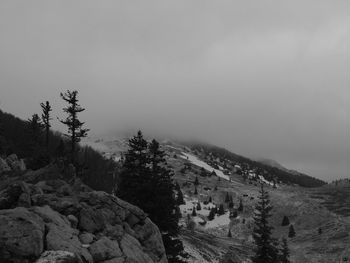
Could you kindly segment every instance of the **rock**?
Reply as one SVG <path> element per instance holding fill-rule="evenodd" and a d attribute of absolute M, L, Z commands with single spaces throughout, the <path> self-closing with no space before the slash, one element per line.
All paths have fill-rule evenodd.
<path fill-rule="evenodd" d="M 77 228 L 78 223 L 78 219 L 73 215 L 68 215 L 67 218 L 70 222 L 72 227 L 73 228 Z"/>
<path fill-rule="evenodd" d="M 79 260 L 75 254 L 73 253 L 65 251 L 45 251 L 35 263 L 79 263 Z"/>
<path fill-rule="evenodd" d="M 7 188 L 0 192 L 0 209 L 8 209 L 13 208 L 19 206 L 29 207 L 31 203 L 30 198 L 30 190 L 27 184 L 23 182 L 15 182 L 8 186 Z M 21 197 L 22 194 L 26 194 L 22 196 Z"/>
<path fill-rule="evenodd" d="M 137 238 L 146 249 L 145 250 L 151 257 L 153 259 L 156 261 L 160 260 L 164 254 L 164 250 L 165 250 L 163 243 L 158 241 L 163 238 L 162 237 L 160 232 L 159 230 L 153 222 L 148 218 L 147 218 L 144 225 L 136 225 L 133 229 L 135 233 Z"/>
<path fill-rule="evenodd" d="M 104 219 L 102 215 L 102 214 L 97 211 L 90 208 L 84 208 L 80 211 L 79 220 L 79 229 L 87 232 L 94 233 L 103 230 L 104 226 Z"/>
<path fill-rule="evenodd" d="M 141 245 L 137 239 L 133 237 L 128 234 L 125 234 L 120 243 L 121 248 L 123 252 L 126 257 L 126 262 L 133 262 L 144 263 L 155 262 L 145 253 L 144 253 Z"/>
<path fill-rule="evenodd" d="M 43 220 L 39 216 L 25 208 L 19 207 L 14 209 L 2 210 L 0 212 L 0 258 L 6 262 L 6 260 L 14 260 L 10 262 L 15 262 L 15 260 L 22 260 L 29 259 L 28 260 L 39 257 L 44 248 L 44 236 L 45 228 Z"/>
<path fill-rule="evenodd" d="M 43 192 L 44 193 L 50 193 L 54 192 L 54 191 L 53 187 L 46 184 L 46 181 L 42 181 L 38 182 L 35 186 L 39 187 Z"/>
<path fill-rule="evenodd" d="M 111 226 L 112 225 L 107 225 L 104 232 L 106 236 L 108 236 L 119 241 L 120 241 L 125 232 L 123 226 L 119 225 Z"/>
<path fill-rule="evenodd" d="M 19 160 L 16 154 L 10 154 L 6 159 L 6 161 L 8 165 L 12 170 L 19 171 L 25 171 L 26 169 L 23 159 Z"/>
<path fill-rule="evenodd" d="M 29 208 L 31 205 L 31 198 L 30 194 L 26 193 L 22 193 L 19 197 L 17 202 L 17 206 L 20 207 L 25 207 Z"/>
<path fill-rule="evenodd" d="M 125 258 L 123 257 L 119 257 L 117 258 L 116 258 L 104 261 L 101 263 L 125 263 Z"/>
<path fill-rule="evenodd" d="M 4 159 L 0 158 L 0 174 L 2 173 L 11 171 L 11 168 L 10 167 Z"/>
<path fill-rule="evenodd" d="M 79 239 L 82 244 L 90 244 L 94 241 L 95 237 L 93 234 L 85 232 L 86 233 L 83 233 L 79 235 Z"/>
<path fill-rule="evenodd" d="M 92 263 L 93 261 L 91 256 L 85 248 L 83 248 L 77 236 L 79 231 L 71 228 L 70 223 L 66 217 L 53 210 L 48 206 L 43 207 L 34 207 L 32 211 L 41 216 L 46 224 L 47 235 L 46 236 L 46 248 L 49 250 L 59 250 L 68 251 L 76 254 L 81 262 L 87 261 L 86 262 Z"/>
<path fill-rule="evenodd" d="M 106 237 L 102 237 L 102 238 L 92 244 L 89 248 L 89 250 L 94 260 L 94 262 L 99 262 L 123 256 L 122 252 L 120 249 L 117 241 L 113 241 Z"/>

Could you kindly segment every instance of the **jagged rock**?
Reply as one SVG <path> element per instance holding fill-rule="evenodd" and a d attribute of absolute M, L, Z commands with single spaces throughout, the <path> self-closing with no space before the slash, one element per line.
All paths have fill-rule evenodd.
<path fill-rule="evenodd" d="M 11 169 L 7 163 L 4 159 L 0 158 L 0 174 L 2 173 L 11 171 Z"/>
<path fill-rule="evenodd" d="M 84 208 L 80 211 L 79 220 L 79 229 L 89 232 L 94 233 L 103 230 L 104 226 L 104 219 L 102 214 L 90 208 Z"/>
<path fill-rule="evenodd" d="M 158 240 L 162 238 L 161 234 L 159 230 L 152 221 L 148 218 L 145 220 L 145 224 L 141 225 L 136 225 L 133 229 L 137 238 L 145 248 L 145 250 L 152 258 L 153 259 L 157 261 L 161 259 L 164 253 L 163 253 L 165 249 L 163 243 L 158 242 Z"/>
<path fill-rule="evenodd" d="M 57 212 L 53 210 L 48 206 L 43 207 L 34 207 L 32 211 L 41 216 L 46 224 L 47 233 L 46 238 L 46 248 L 49 250 L 62 250 L 71 252 L 77 254 L 81 261 L 93 262 L 91 256 L 85 248 L 83 248 L 77 236 L 78 235 L 78 231 L 71 228 L 70 223 L 67 218 Z"/>
<path fill-rule="evenodd" d="M 143 252 L 143 250 L 141 245 L 137 239 L 128 234 L 125 234 L 120 243 L 121 248 L 123 252 L 126 257 L 126 262 L 132 262 L 145 263 L 154 262 L 150 257 L 150 256 Z"/>
<path fill-rule="evenodd" d="M 73 215 L 68 215 L 67 218 L 70 222 L 72 227 L 73 228 L 77 228 L 78 223 L 78 219 Z"/>
<path fill-rule="evenodd" d="M 83 233 L 79 235 L 79 239 L 82 244 L 90 244 L 94 241 L 95 237 L 93 234 L 86 232 Z"/>
<path fill-rule="evenodd" d="M 70 252 L 64 251 L 45 251 L 35 263 L 79 263 L 79 260 L 75 254 Z"/>
<path fill-rule="evenodd" d="M 107 225 L 104 232 L 106 236 L 108 236 L 112 238 L 120 241 L 123 236 L 125 232 L 123 226 L 121 225 L 117 225 L 113 226 Z"/>
<path fill-rule="evenodd" d="M 30 190 L 27 184 L 23 182 L 17 182 L 9 185 L 7 188 L 0 192 L 0 209 L 6 209 L 13 208 L 19 206 L 29 207 L 31 203 L 30 196 Z"/>
<path fill-rule="evenodd" d="M 107 263 L 136 262 L 163 263 L 167 262 L 161 237 L 158 228 L 150 221 L 142 210 L 120 199 L 104 192 L 92 191 L 86 187 L 76 178 L 72 187 L 64 181 L 52 177 L 58 171 L 54 166 L 50 166 L 37 173 L 28 172 L 20 177 L 4 178 L 0 180 L 0 208 L 9 210 L 0 210 L 0 259 L 8 259 L 15 263 L 28 263 L 36 261 L 44 250 L 72 252 L 76 256 L 79 263 L 103 262 Z M 23 219 L 2 215 L 6 211 L 16 214 L 20 211 Z M 9 233 L 12 223 L 18 234 L 14 239 L 14 233 Z M 17 181 L 22 178 L 26 183 Z M 30 208 L 18 208 L 19 205 Z M 92 256 L 97 257 L 99 261 L 94 260 Z M 49 170 L 49 174 L 44 173 Z"/>
<path fill-rule="evenodd" d="M 123 255 L 121 250 L 120 249 L 117 241 L 113 241 L 106 237 L 102 237 L 102 238 L 92 244 L 89 248 L 89 250 L 94 260 L 94 262 L 99 262 L 115 258 L 122 257 Z"/>
<path fill-rule="evenodd" d="M 118 257 L 120 258 L 116 258 L 104 261 L 101 263 L 125 263 L 125 258 L 123 257 Z"/>
<path fill-rule="evenodd" d="M 26 169 L 26 167 L 24 162 L 21 158 L 21 160 L 19 160 L 16 154 L 10 154 L 6 159 L 6 161 L 8 165 L 12 170 L 19 171 L 25 171 Z"/>
<path fill-rule="evenodd" d="M 27 262 L 24 260 L 31 260 L 36 258 L 43 252 L 44 246 L 44 234 L 45 230 L 44 221 L 39 216 L 25 208 L 19 207 L 14 209 L 0 210 L 0 258 L 4 260 L 13 260 L 10 262 Z"/>

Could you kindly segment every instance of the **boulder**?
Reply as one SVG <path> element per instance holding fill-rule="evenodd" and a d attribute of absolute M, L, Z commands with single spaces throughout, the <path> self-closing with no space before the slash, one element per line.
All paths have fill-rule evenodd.
<path fill-rule="evenodd" d="M 65 251 L 45 251 L 35 263 L 79 263 L 79 260 L 77 256 L 73 253 Z"/>
<path fill-rule="evenodd" d="M 19 160 L 16 154 L 10 154 L 6 159 L 6 161 L 8 165 L 12 170 L 19 171 L 25 171 L 26 169 L 26 167 L 24 162 L 21 158 L 21 160 Z"/>
<path fill-rule="evenodd" d="M 83 233 L 79 235 L 79 239 L 82 244 L 90 244 L 94 241 L 95 237 L 93 234 L 86 232 Z"/>
<path fill-rule="evenodd" d="M 102 231 L 104 227 L 104 218 L 102 214 L 98 211 L 95 210 L 91 208 L 84 208 L 80 210 L 79 221 L 79 226 L 78 226 L 80 230 L 92 233 L 94 233 L 98 231 Z"/>
<path fill-rule="evenodd" d="M 4 159 L 0 158 L 0 174 L 2 173 L 11 171 L 11 168 L 10 167 Z"/>
<path fill-rule="evenodd" d="M 85 248 L 83 248 L 78 238 L 78 231 L 72 228 L 68 219 L 64 216 L 57 212 L 53 210 L 48 206 L 42 207 L 34 207 L 32 211 L 39 215 L 43 219 L 46 224 L 46 229 L 47 233 L 46 238 L 46 248 L 49 250 L 59 250 L 68 251 L 76 254 L 81 262 L 87 262 L 92 263 L 93 261 L 91 256 Z"/>
<path fill-rule="evenodd" d="M 94 260 L 94 262 L 100 262 L 111 259 L 116 258 L 124 256 L 123 255 L 122 251 L 121 251 L 117 241 L 113 241 L 106 237 L 102 237 L 102 238 L 92 244 L 89 248 L 89 250 Z"/>
<path fill-rule="evenodd" d="M 70 222 L 72 227 L 73 228 L 77 228 L 78 223 L 78 219 L 73 215 L 68 215 L 67 218 Z"/>
<path fill-rule="evenodd" d="M 44 238 L 45 228 L 44 221 L 39 216 L 25 208 L 19 207 L 14 209 L 0 210 L 0 258 L 4 260 L 13 260 L 10 262 L 23 262 L 27 262 L 24 260 L 31 260 L 40 256 L 44 249 Z"/>
<path fill-rule="evenodd" d="M 137 238 L 145 248 L 145 252 L 146 252 L 156 261 L 160 260 L 164 254 L 164 250 L 165 250 L 164 246 L 162 242 L 159 242 L 162 238 L 161 234 L 159 230 L 153 222 L 148 218 L 147 218 L 144 225 L 136 225 L 133 230 Z"/>
<path fill-rule="evenodd" d="M 121 248 L 123 252 L 126 257 L 126 262 L 133 262 L 144 263 L 155 262 L 145 253 L 144 253 L 141 245 L 137 239 L 128 234 L 125 234 L 120 243 Z"/>
<path fill-rule="evenodd" d="M 26 183 L 22 182 L 15 182 L 11 184 L 6 188 L 0 192 L 0 209 L 8 209 L 13 208 L 19 206 L 29 207 L 31 203 L 30 196 L 30 191 L 29 187 Z"/>

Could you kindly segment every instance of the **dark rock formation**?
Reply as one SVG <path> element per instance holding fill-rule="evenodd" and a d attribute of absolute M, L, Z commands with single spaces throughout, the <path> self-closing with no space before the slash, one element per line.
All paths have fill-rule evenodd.
<path fill-rule="evenodd" d="M 140 262 L 150 263 L 155 262 L 163 263 L 167 262 L 161 236 L 158 229 L 142 210 L 118 198 L 103 192 L 93 191 L 76 179 L 69 183 L 63 180 L 59 169 L 53 165 L 37 171 L 30 171 L 20 177 L 10 177 L 0 181 L 0 254 L 1 262 L 26 263 L 37 261 L 39 263 L 53 262 L 72 263 L 92 263 L 96 262 L 113 263 Z"/>

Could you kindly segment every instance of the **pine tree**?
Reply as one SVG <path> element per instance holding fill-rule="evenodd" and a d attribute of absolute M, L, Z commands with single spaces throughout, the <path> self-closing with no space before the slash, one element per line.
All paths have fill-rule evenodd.
<path fill-rule="evenodd" d="M 137 135 L 129 139 L 128 145 L 129 149 L 125 154 L 125 159 L 119 177 L 119 184 L 117 194 L 119 197 L 135 205 L 140 207 L 144 205 L 144 202 L 148 196 L 145 192 L 150 191 L 151 183 L 151 171 L 149 167 L 150 163 L 150 158 L 148 152 L 148 145 L 147 141 L 143 137 L 142 131 L 138 131 Z"/>
<path fill-rule="evenodd" d="M 228 193 L 227 191 L 225 198 L 225 203 L 229 203 L 230 202 L 230 198 Z"/>
<path fill-rule="evenodd" d="M 29 119 L 28 120 L 28 128 L 32 138 L 34 144 L 36 144 L 36 145 L 40 143 L 40 140 L 42 133 L 44 127 L 38 115 L 39 114 L 33 114 L 31 118 Z"/>
<path fill-rule="evenodd" d="M 199 181 L 197 175 L 194 182 L 195 187 L 196 186 L 200 185 L 199 184 Z"/>
<path fill-rule="evenodd" d="M 183 197 L 183 194 L 180 188 L 177 192 L 177 197 L 176 202 L 177 200 L 177 205 L 181 205 L 186 204 Z"/>
<path fill-rule="evenodd" d="M 280 225 L 284 226 L 288 226 L 290 223 L 289 218 L 286 216 L 284 216 L 282 222 L 282 224 Z"/>
<path fill-rule="evenodd" d="M 192 216 L 197 216 L 196 209 L 197 208 L 193 207 L 192 212 Z"/>
<path fill-rule="evenodd" d="M 240 212 L 244 211 L 243 210 L 243 202 L 241 198 L 240 200 L 238 210 Z"/>
<path fill-rule="evenodd" d="M 259 201 L 255 207 L 254 216 L 254 220 L 255 224 L 253 232 L 253 236 L 256 246 L 256 250 L 255 254 L 252 259 L 253 263 L 273 263 L 278 262 L 278 250 L 275 245 L 276 240 L 272 238 L 272 233 L 273 227 L 270 226 L 268 222 L 268 218 L 271 217 L 271 213 L 272 207 L 270 204 L 268 193 L 264 189 L 262 183 L 261 186 Z"/>
<path fill-rule="evenodd" d="M 199 201 L 197 204 L 196 210 L 197 208 L 197 211 L 200 211 L 201 210 L 201 206 Z"/>
<path fill-rule="evenodd" d="M 197 187 L 195 187 L 194 195 L 197 195 L 198 194 Z"/>
<path fill-rule="evenodd" d="M 168 262 L 172 263 L 177 262 L 183 262 L 178 256 L 185 255 L 182 243 L 177 237 L 179 233 L 178 221 L 181 216 L 176 198 L 175 197 L 176 186 L 172 180 L 173 172 L 167 168 L 164 151 L 162 151 L 158 142 L 154 140 L 148 145 L 140 130 L 138 134 L 129 140 L 129 149 L 125 155 L 125 160 L 122 168 L 121 177 L 118 193 L 118 196 L 138 206 L 146 212 L 154 223 L 158 226 L 162 234 L 163 241 L 166 251 Z"/>
<path fill-rule="evenodd" d="M 75 163 L 76 144 L 80 142 L 81 138 L 86 137 L 89 129 L 83 129 L 84 122 L 81 122 L 78 118 L 78 114 L 85 110 L 85 109 L 81 107 L 78 103 L 78 91 L 71 91 L 67 90 L 65 94 L 61 93 L 60 95 L 62 99 L 68 103 L 68 107 L 64 108 L 63 107 L 63 111 L 69 115 L 65 120 L 60 120 L 61 123 L 65 124 L 68 128 L 68 132 L 67 136 L 70 137 L 71 145 L 71 157 L 72 163 Z"/>
<path fill-rule="evenodd" d="M 215 214 L 216 214 L 215 208 L 211 208 L 211 209 L 208 216 L 208 220 L 211 221 L 215 218 Z"/>
<path fill-rule="evenodd" d="M 289 230 L 288 237 L 291 238 L 295 237 L 296 233 L 295 234 L 294 226 L 292 225 L 290 225 Z"/>
<path fill-rule="evenodd" d="M 323 232 L 321 227 L 319 228 L 318 229 L 318 233 L 320 236 Z"/>
<path fill-rule="evenodd" d="M 45 127 L 45 140 L 46 150 L 48 153 L 49 147 L 49 137 L 50 129 L 51 125 L 50 122 L 52 119 L 50 113 L 52 110 L 51 106 L 47 100 L 45 104 L 43 103 L 40 104 L 42 109 L 42 116 L 41 118 L 43 123 Z"/>
<path fill-rule="evenodd" d="M 217 215 L 221 215 L 225 214 L 224 205 L 222 204 L 220 204 L 219 209 L 217 213 L 219 214 Z"/>
<path fill-rule="evenodd" d="M 232 234 L 230 229 L 229 228 L 228 235 L 227 235 L 230 239 L 232 236 Z"/>
<path fill-rule="evenodd" d="M 211 203 L 212 201 L 212 197 L 210 195 L 209 198 L 208 202 Z"/>
<path fill-rule="evenodd" d="M 280 251 L 280 262 L 283 263 L 290 263 L 289 256 L 290 258 L 290 252 L 288 246 L 288 244 L 286 238 L 283 238 L 282 241 L 282 247 Z"/>

